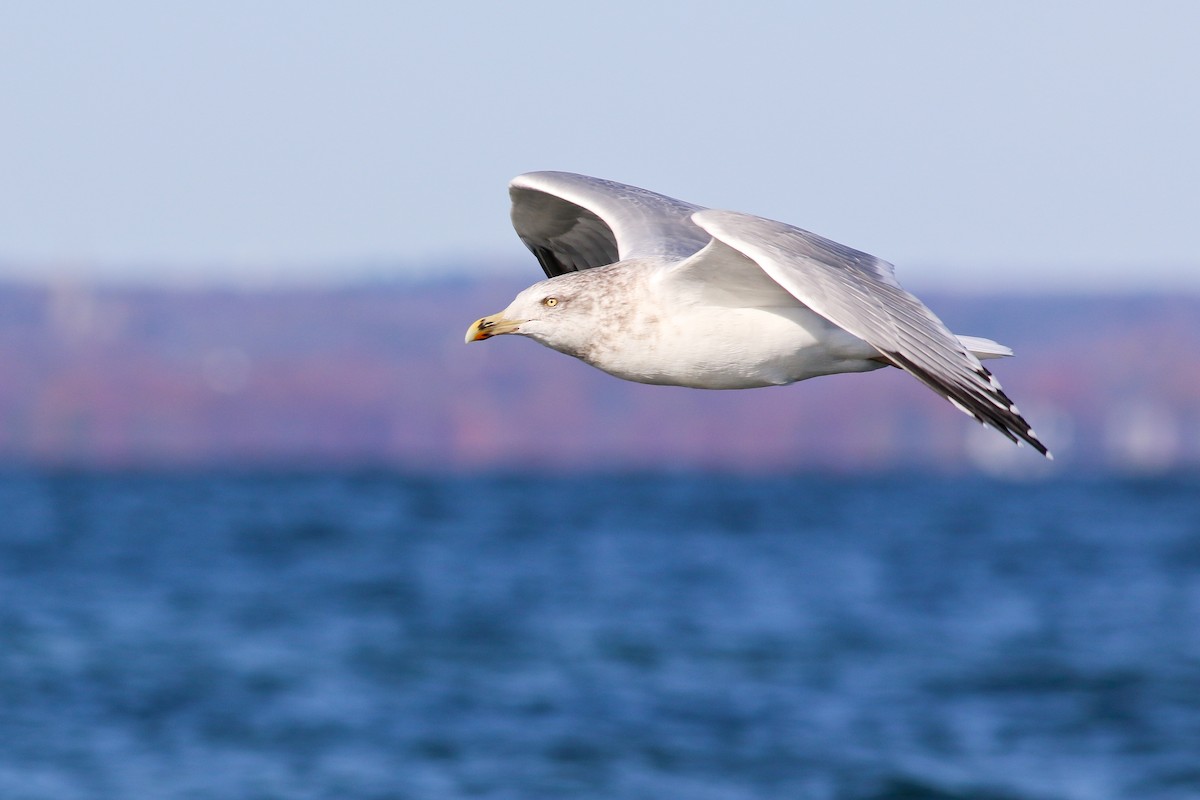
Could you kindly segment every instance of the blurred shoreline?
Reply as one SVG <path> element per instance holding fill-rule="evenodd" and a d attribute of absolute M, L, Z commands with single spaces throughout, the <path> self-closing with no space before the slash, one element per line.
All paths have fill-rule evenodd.
<path fill-rule="evenodd" d="M 1200 465 L 1200 294 L 1116 293 L 1086 295 L 921 291 L 922 298 L 958 333 L 991 337 L 1014 348 L 1018 357 L 991 364 L 1006 389 L 1055 452 L 1056 467 L 986 431 L 898 371 L 841 376 L 751 392 L 707 392 L 624 383 L 525 340 L 503 340 L 465 347 L 461 333 L 473 318 L 501 309 L 526 280 L 491 275 L 476 279 L 457 276 L 339 286 L 224 288 L 0 282 L 0 467 L 52 469 L 377 469 L 410 472 L 656 471 L 729 472 L 793 471 L 880 472 L 913 468 L 1033 477 L 1058 471 L 1157 473 Z"/>

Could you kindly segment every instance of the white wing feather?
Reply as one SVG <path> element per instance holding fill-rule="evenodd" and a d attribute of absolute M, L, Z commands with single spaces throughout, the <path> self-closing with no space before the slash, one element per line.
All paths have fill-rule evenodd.
<path fill-rule="evenodd" d="M 990 372 L 922 302 L 899 286 L 891 265 L 875 257 L 786 224 L 736 212 L 705 210 L 693 214 L 693 220 L 716 239 L 756 263 L 766 274 L 800 302 L 839 327 L 871 344 L 886 360 L 908 372 L 968 414 L 1000 431 L 1013 441 L 1025 440 L 1044 455 L 1048 452 Z"/>

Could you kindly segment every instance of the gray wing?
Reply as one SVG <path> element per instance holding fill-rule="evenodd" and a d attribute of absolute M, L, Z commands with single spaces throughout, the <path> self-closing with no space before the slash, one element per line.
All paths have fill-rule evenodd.
<path fill-rule="evenodd" d="M 696 252 L 709 242 L 710 237 L 690 219 L 701 207 L 632 186 L 571 173 L 546 171 L 523 174 L 512 181 L 509 188 L 512 201 L 512 222 L 521 240 L 534 254 L 548 277 L 609 264 L 623 259 L 653 256 L 684 258 Z"/>
<path fill-rule="evenodd" d="M 736 212 L 704 210 L 695 214 L 693 220 L 715 238 L 714 247 L 723 244 L 757 264 L 767 275 L 810 309 L 876 348 L 888 362 L 908 372 L 980 422 L 994 427 L 1014 442 L 1023 440 L 1048 457 L 1048 452 L 997 381 L 922 302 L 899 286 L 890 263 L 792 226 Z"/>

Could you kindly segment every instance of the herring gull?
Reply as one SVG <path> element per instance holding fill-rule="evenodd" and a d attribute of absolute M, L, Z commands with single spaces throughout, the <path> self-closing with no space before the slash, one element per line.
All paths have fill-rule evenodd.
<path fill-rule="evenodd" d="M 899 286 L 891 264 L 799 228 L 744 213 L 708 209 L 636 187 L 576 174 L 549 171 L 524 174 L 511 181 L 512 221 L 519 237 L 535 256 L 548 277 L 519 293 L 503 312 L 478 319 L 466 332 L 467 343 L 505 334 L 520 334 L 625 380 L 708 389 L 738 389 L 781 385 L 829 374 L 870 371 L 891 365 L 907 372 L 966 413 L 1020 445 L 1023 440 L 1049 459 L 1050 453 L 980 359 L 1013 355 L 1010 349 L 987 339 L 954 335 L 920 300 Z"/>

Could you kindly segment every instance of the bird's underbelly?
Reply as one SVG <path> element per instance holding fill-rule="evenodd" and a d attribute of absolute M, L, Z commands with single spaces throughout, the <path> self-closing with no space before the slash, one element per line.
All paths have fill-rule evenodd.
<path fill-rule="evenodd" d="M 609 349 L 598 347 L 586 361 L 618 377 L 638 382 L 712 389 L 752 388 L 786 384 L 821 375 L 872 370 L 883 366 L 877 351 L 865 342 L 834 325 L 804 306 L 780 308 L 722 308 L 702 307 L 688 313 L 659 317 L 669 322 L 648 322 L 643 330 L 627 331 L 619 337 L 620 347 Z"/>

